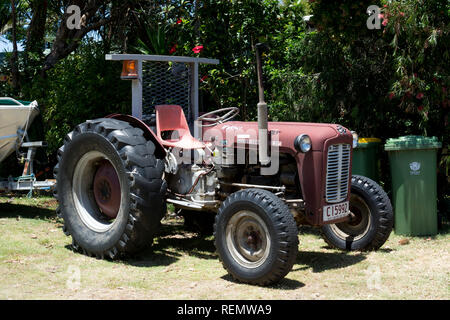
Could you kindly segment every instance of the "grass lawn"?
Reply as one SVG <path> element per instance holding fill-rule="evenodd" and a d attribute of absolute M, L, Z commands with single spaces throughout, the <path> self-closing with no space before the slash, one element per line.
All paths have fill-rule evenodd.
<path fill-rule="evenodd" d="M 0 299 L 253 299 L 450 299 L 450 226 L 446 224 L 439 235 L 432 237 L 405 237 L 392 234 L 387 242 L 379 251 L 366 253 L 355 252 L 347 253 L 328 248 L 315 229 L 303 226 L 299 233 L 300 246 L 296 263 L 287 277 L 278 284 L 270 287 L 258 287 L 234 282 L 223 269 L 217 257 L 212 237 L 205 238 L 183 230 L 182 219 L 163 219 L 163 226 L 152 248 L 131 259 L 116 261 L 99 260 L 73 252 L 70 248 L 71 239 L 62 233 L 62 221 L 55 215 L 56 201 L 50 197 L 27 198 L 1 195 L 0 201 Z"/>

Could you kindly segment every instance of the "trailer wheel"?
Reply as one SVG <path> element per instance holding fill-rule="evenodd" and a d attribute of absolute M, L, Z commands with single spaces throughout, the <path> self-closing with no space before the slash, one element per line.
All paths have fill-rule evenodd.
<path fill-rule="evenodd" d="M 234 279 L 245 283 L 261 285 L 270 285 L 284 278 L 291 269 L 295 261 L 298 249 L 298 230 L 294 219 L 285 203 L 271 192 L 259 189 L 246 189 L 231 194 L 222 204 L 216 217 L 214 226 L 215 244 L 218 254 L 223 266 Z"/>
<path fill-rule="evenodd" d="M 162 178 L 164 166 L 163 161 L 154 156 L 155 145 L 144 138 L 142 130 L 132 127 L 126 122 L 113 119 L 95 119 L 78 125 L 75 130 L 67 135 L 62 146 L 58 151 L 58 163 L 54 170 L 57 186 L 56 196 L 59 203 L 58 213 L 64 221 L 64 232 L 72 236 L 73 247 L 88 255 L 100 258 L 108 257 L 113 259 L 137 252 L 150 244 L 166 211 L 165 197 L 166 185 Z"/>
<path fill-rule="evenodd" d="M 334 248 L 345 250 L 356 250 L 367 251 L 379 249 L 387 240 L 393 228 L 393 210 L 389 198 L 382 188 L 374 181 L 366 177 L 353 175 L 351 182 L 350 211 L 354 214 L 354 218 L 349 221 L 336 224 L 332 224 L 324 225 L 321 230 L 322 235 L 327 244 Z"/>

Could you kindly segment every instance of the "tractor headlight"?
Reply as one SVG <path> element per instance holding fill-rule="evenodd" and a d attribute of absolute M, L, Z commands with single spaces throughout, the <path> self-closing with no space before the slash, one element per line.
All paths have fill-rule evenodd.
<path fill-rule="evenodd" d="M 294 146 L 298 152 L 299 151 L 305 153 L 311 150 L 312 146 L 311 139 L 308 135 L 304 134 L 297 136 L 294 142 Z"/>
<path fill-rule="evenodd" d="M 359 139 L 358 135 L 355 131 L 351 131 L 353 138 L 353 148 L 359 147 L 358 146 L 358 139 Z"/>

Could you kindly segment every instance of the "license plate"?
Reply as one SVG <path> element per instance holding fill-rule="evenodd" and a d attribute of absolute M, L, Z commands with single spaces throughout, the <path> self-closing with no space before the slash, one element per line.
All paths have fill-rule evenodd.
<path fill-rule="evenodd" d="M 339 219 L 344 217 L 348 215 L 349 213 L 349 202 L 343 202 L 345 203 L 341 203 L 332 205 L 324 206 L 323 209 L 323 221 L 330 221 Z"/>

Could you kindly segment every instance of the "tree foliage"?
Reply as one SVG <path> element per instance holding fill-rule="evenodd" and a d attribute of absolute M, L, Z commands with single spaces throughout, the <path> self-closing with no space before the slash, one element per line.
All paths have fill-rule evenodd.
<path fill-rule="evenodd" d="M 29 90 L 34 93 L 34 97 L 38 97 L 39 104 L 46 106 L 43 118 L 45 125 L 45 138 L 49 145 L 49 150 L 57 150 L 62 144 L 64 136 L 78 124 L 88 119 L 100 118 L 113 113 L 123 113 L 127 115 L 130 111 L 131 91 L 129 82 L 120 80 L 120 63 L 105 60 L 105 53 L 101 44 L 92 40 L 85 40 L 78 49 L 76 54 L 68 56 L 48 72 L 48 78 L 54 80 L 50 81 L 43 79 L 35 81 Z"/>
<path fill-rule="evenodd" d="M 47 139 L 50 143 L 49 152 L 54 152 L 64 136 L 76 123 L 112 112 L 130 113 L 130 83 L 119 81 L 120 65 L 104 61 L 104 54 L 112 52 L 198 56 L 220 59 L 219 66 L 202 66 L 200 70 L 202 111 L 232 106 L 240 107 L 242 120 L 256 120 L 257 90 L 254 45 L 259 42 L 266 42 L 270 48 L 264 54 L 265 87 L 270 119 L 277 121 L 338 122 L 366 136 L 374 136 L 384 139 L 408 134 L 435 135 L 448 147 L 449 135 L 448 117 L 449 103 L 449 23 L 450 5 L 447 0 L 343 0 L 337 1 L 315 0 L 304 1 L 286 0 L 163 0 L 145 1 L 129 0 L 91 1 L 22 0 L 15 1 L 17 13 L 16 39 L 25 49 L 14 62 L 20 75 L 19 92 L 13 92 L 10 83 L 1 82 L 2 95 L 16 94 L 18 98 L 38 100 L 42 108 Z M 67 17 L 65 10 L 70 4 L 79 4 L 83 19 L 80 29 L 70 30 L 64 22 Z M 11 1 L 3 1 L 0 6 L 0 27 L 6 37 L 12 39 L 11 16 Z M 367 29 L 368 9 L 372 4 L 380 7 L 380 29 Z M 13 69 L 9 55 L 1 72 L 9 75 Z M 307 15 L 313 15 L 308 24 L 302 18 Z"/>

